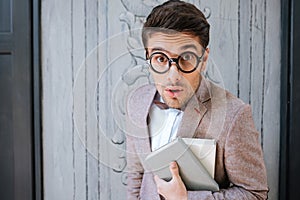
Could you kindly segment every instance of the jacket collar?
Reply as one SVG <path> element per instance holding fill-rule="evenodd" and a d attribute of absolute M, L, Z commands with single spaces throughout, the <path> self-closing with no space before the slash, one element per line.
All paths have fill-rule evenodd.
<path fill-rule="evenodd" d="M 130 126 L 134 126 L 133 131 L 134 129 L 134 136 L 138 138 L 138 142 L 136 143 L 139 155 L 140 153 L 145 155 L 151 152 L 150 140 L 150 136 L 147 123 L 148 114 L 154 98 L 157 91 L 154 85 L 147 85 L 137 89 L 138 91 L 134 92 L 129 96 L 129 100 L 127 105 L 129 121 Z M 210 83 L 203 76 L 202 78 L 200 86 L 196 92 L 188 102 L 184 110 L 184 113 L 181 124 L 178 131 L 177 136 L 182 137 L 194 137 L 195 131 L 199 123 L 206 113 L 207 109 L 206 104 L 211 99 L 210 90 Z"/>

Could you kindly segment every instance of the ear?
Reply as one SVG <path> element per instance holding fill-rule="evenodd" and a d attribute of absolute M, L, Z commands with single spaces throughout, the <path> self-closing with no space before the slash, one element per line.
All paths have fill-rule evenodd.
<path fill-rule="evenodd" d="M 208 58 L 210 50 L 207 46 L 207 48 L 205 50 L 202 60 L 201 69 L 200 70 L 201 72 L 205 71 Z"/>

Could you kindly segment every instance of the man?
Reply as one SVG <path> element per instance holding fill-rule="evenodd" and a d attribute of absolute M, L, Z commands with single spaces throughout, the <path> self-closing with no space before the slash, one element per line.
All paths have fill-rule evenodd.
<path fill-rule="evenodd" d="M 129 127 L 127 137 L 128 189 L 128 199 L 201 199 L 267 199 L 268 190 L 265 165 L 259 139 L 259 133 L 255 130 L 250 107 L 228 92 L 218 87 L 204 78 L 201 74 L 205 69 L 209 53 L 208 45 L 209 41 L 209 25 L 201 11 L 191 4 L 185 2 L 173 0 L 164 3 L 154 8 L 148 17 L 143 27 L 142 36 L 151 75 L 156 86 L 150 84 L 139 88 L 130 95 L 128 102 L 128 119 Z M 214 138 L 217 142 L 216 164 L 215 171 L 215 179 L 221 190 L 217 192 L 205 191 L 187 191 L 185 186 L 181 179 L 176 161 L 169 164 L 173 180 L 167 182 L 145 170 L 144 161 L 145 157 L 151 152 L 177 137 Z M 162 126 L 157 131 L 150 127 L 154 126 Z M 165 116 L 164 120 L 156 120 L 161 115 Z"/>

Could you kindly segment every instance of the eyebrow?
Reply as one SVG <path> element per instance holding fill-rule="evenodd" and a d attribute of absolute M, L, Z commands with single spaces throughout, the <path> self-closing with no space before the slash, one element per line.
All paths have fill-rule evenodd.
<path fill-rule="evenodd" d="M 154 48 L 150 48 L 152 52 L 153 51 L 164 51 L 169 52 L 165 49 L 160 47 L 156 47 Z"/>
<path fill-rule="evenodd" d="M 192 44 L 189 44 L 185 45 L 179 48 L 179 49 L 183 51 L 184 50 L 192 48 L 193 49 L 197 51 L 197 49 L 196 45 Z M 169 53 L 169 51 L 163 48 L 159 47 L 153 47 L 155 48 L 150 48 L 152 52 L 153 51 L 164 51 Z"/>
<path fill-rule="evenodd" d="M 196 45 L 192 44 L 188 44 L 186 45 L 185 45 L 181 47 L 180 46 L 180 50 L 185 50 L 191 48 L 197 51 L 197 49 Z"/>

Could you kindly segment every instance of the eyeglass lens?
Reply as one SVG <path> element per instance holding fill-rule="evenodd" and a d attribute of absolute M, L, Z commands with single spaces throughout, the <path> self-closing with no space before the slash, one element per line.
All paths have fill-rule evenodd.
<path fill-rule="evenodd" d="M 161 73 L 168 71 L 171 66 L 172 63 L 170 62 L 176 62 L 177 65 L 181 71 L 188 72 L 193 71 L 197 66 L 199 61 L 197 55 L 191 52 L 186 52 L 180 55 L 179 56 L 177 59 L 171 58 L 173 59 L 169 59 L 169 57 L 163 53 L 158 52 L 153 54 L 150 57 L 150 63 L 153 69 L 158 72 Z"/>

